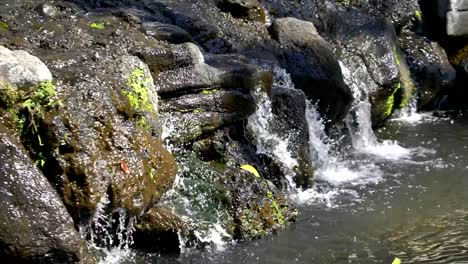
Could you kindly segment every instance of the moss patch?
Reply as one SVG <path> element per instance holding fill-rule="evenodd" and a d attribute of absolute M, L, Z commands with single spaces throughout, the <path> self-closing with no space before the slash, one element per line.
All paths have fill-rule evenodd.
<path fill-rule="evenodd" d="M 388 117 L 393 113 L 395 100 L 395 95 L 401 88 L 401 83 L 398 83 L 397 87 L 396 87 L 392 93 L 388 98 L 385 104 L 385 116 Z"/>
<path fill-rule="evenodd" d="M 20 133 L 24 145 L 29 149 L 36 164 L 41 168 L 45 167 L 47 158 L 44 149 L 48 147 L 45 144 L 40 126 L 44 119 L 45 113 L 50 110 L 59 108 L 62 104 L 57 95 L 56 89 L 51 81 L 46 81 L 25 90 L 19 90 L 8 84 L 0 83 L 0 104 L 5 110 L 11 114 L 15 126 Z"/>
<path fill-rule="evenodd" d="M 146 77 L 143 68 L 135 68 L 131 73 L 130 77 L 127 83 L 128 90 L 124 90 L 122 93 L 127 99 L 129 105 L 131 109 L 128 114 L 133 117 L 137 118 L 137 125 L 146 129 L 151 129 L 151 125 L 149 123 L 147 119 L 144 115 L 144 113 L 153 113 L 154 109 L 153 105 L 150 99 L 150 93 L 148 85 L 150 79 Z"/>
<path fill-rule="evenodd" d="M 458 66 L 460 65 L 463 60 L 468 58 L 468 45 L 466 45 L 466 46 L 459 50 L 451 56 L 450 57 L 450 61 L 453 65 Z"/>
<path fill-rule="evenodd" d="M 103 30 L 105 27 L 105 23 L 101 22 L 94 22 L 89 25 L 89 26 L 94 29 Z"/>
<path fill-rule="evenodd" d="M 0 28 L 9 29 L 9 24 L 5 23 L 7 22 L 0 21 Z"/>

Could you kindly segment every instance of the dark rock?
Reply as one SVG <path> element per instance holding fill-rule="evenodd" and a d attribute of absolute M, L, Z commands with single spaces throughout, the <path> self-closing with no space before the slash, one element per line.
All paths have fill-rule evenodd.
<path fill-rule="evenodd" d="M 337 122 L 342 120 L 348 111 L 352 98 L 349 88 L 344 82 L 340 67 L 338 61 L 331 48 L 317 32 L 313 24 L 309 22 L 300 20 L 293 18 L 282 18 L 274 21 L 271 30 L 273 38 L 277 39 L 281 46 L 282 53 L 279 60 L 286 70 L 290 73 L 296 87 L 302 90 L 306 94 L 307 98 L 318 102 L 321 113 L 333 122 Z"/>
<path fill-rule="evenodd" d="M 258 84 L 263 83 L 267 85 L 272 82 L 272 74 L 269 69 L 265 69 L 249 63 L 244 57 L 236 55 L 217 55 L 206 58 L 206 63 L 200 63 L 180 68 L 160 72 L 158 76 L 155 76 L 155 83 L 162 97 L 173 97 L 177 95 L 197 92 L 206 89 L 213 89 L 221 87 L 226 88 L 238 88 L 248 91 L 252 89 Z"/>
<path fill-rule="evenodd" d="M 418 108 L 427 110 L 431 110 L 437 107 L 437 101 L 443 95 L 448 93 L 455 83 L 456 77 L 456 73 L 449 61 L 447 55 L 443 49 L 438 43 L 431 41 L 424 37 L 419 36 L 409 31 L 405 31 L 399 37 L 402 50 L 406 57 L 411 73 L 413 80 L 415 80 L 418 100 Z"/>
<path fill-rule="evenodd" d="M 169 209 L 160 207 L 154 207 L 140 217 L 137 224 L 135 226 L 135 230 L 133 234 L 134 243 L 132 246 L 138 249 L 150 252 L 167 253 L 180 253 L 180 244 L 178 232 L 182 232 L 184 228 L 184 222 Z"/>
<path fill-rule="evenodd" d="M 0 157 L 1 161 L 0 166 L 0 255 L 4 263 L 92 263 L 95 262 L 87 250 L 84 240 L 80 239 L 79 233 L 75 229 L 72 219 L 55 191 L 41 172 L 34 164 L 16 136 L 8 127 L 13 127 L 5 119 L 4 115 L 0 119 Z"/>
<path fill-rule="evenodd" d="M 398 40 L 394 28 L 390 22 L 386 19 L 369 17 L 359 12 L 340 12 L 336 21 L 336 45 L 340 59 L 348 69 L 349 73 L 346 75 L 355 74 L 359 70 L 359 77 L 353 78 L 358 83 L 349 84 L 354 87 L 355 97 L 359 96 L 359 90 L 363 91 L 365 96 L 369 96 L 372 107 L 371 111 L 372 115 L 372 122 L 374 127 L 380 127 L 396 108 L 403 108 L 407 106 L 412 95 L 414 87 L 404 55 L 400 51 Z"/>
<path fill-rule="evenodd" d="M 371 16 L 378 17 L 384 17 L 390 20 L 395 27 L 399 29 L 408 24 L 412 19 L 416 17 L 418 12 L 420 12 L 418 2 L 417 0 L 407 0 L 403 1 L 395 0 L 343 0 L 345 1 L 338 0 L 336 4 L 358 9 L 359 11 Z"/>
<path fill-rule="evenodd" d="M 160 23 L 156 22 L 146 22 L 142 24 L 142 28 L 143 32 L 147 35 L 155 38 L 159 40 L 163 40 L 171 43 L 178 44 L 186 42 L 194 42 L 188 32 L 179 27 L 173 25 Z"/>
<path fill-rule="evenodd" d="M 266 12 L 257 0 L 217 0 L 217 6 L 224 12 L 229 12 L 233 17 L 238 18 L 244 18 L 253 21 L 257 21 L 265 23 L 267 16 Z"/>
<path fill-rule="evenodd" d="M 242 92 L 234 90 L 226 91 L 214 89 L 215 90 L 205 90 L 198 94 L 190 94 L 166 100 L 162 102 L 161 111 L 168 112 L 191 112 L 198 109 L 199 111 L 203 112 L 210 111 L 208 112 L 231 113 L 238 113 L 243 118 L 247 117 L 255 111 L 255 105 L 252 96 L 248 94 L 243 94 Z"/>
<path fill-rule="evenodd" d="M 278 87 L 274 87 L 272 94 L 272 112 L 276 117 L 274 126 L 277 133 L 285 138 L 288 138 L 288 150 L 292 153 L 293 158 L 297 159 L 298 163 L 296 168 L 294 168 L 296 174 L 295 177 L 295 181 L 299 187 L 307 188 L 312 186 L 313 178 L 313 169 L 311 163 L 310 164 L 311 159 L 309 143 L 309 134 L 308 125 L 305 114 L 307 106 L 305 94 L 300 90 Z"/>

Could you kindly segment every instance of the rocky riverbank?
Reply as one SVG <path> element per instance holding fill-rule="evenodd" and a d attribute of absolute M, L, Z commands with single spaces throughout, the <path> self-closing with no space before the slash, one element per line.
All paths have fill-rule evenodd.
<path fill-rule="evenodd" d="M 467 107 L 462 87 L 467 77 L 466 37 L 454 37 L 429 29 L 435 18 L 442 18 L 427 1 L 304 1 L 217 0 L 191 1 L 103 1 L 0 0 L 0 119 L 1 155 L 0 255 L 15 263 L 37 261 L 47 263 L 79 262 L 91 263 L 95 261 L 86 244 L 89 234 L 80 235 L 79 230 L 93 222 L 97 209 L 102 207 L 116 225 L 109 225 L 109 233 L 115 232 L 120 221 L 133 223 L 133 248 L 151 252 L 178 253 L 181 247 L 204 247 L 208 242 L 198 233 L 206 231 L 207 222 L 223 227 L 225 239 L 250 240 L 279 231 L 294 221 L 297 212 L 287 198 L 287 189 L 312 187 L 314 171 L 305 111 L 309 100 L 316 105 L 330 135 L 342 132 L 356 94 L 350 86 L 366 87 L 359 96 L 371 100 L 372 126 L 381 127 L 390 116 L 416 100 L 418 109 L 430 110 L 438 108 L 461 109 Z M 271 125 L 280 138 L 289 139 L 287 149 L 297 162 L 287 169 L 277 157 L 260 153 L 260 145 L 247 121 L 259 109 L 262 97 L 269 98 L 271 113 L 278 121 Z M 296 89 L 287 89 L 281 71 L 286 71 Z M 246 164 L 255 167 L 259 175 L 240 168 Z M 347 83 L 345 74 L 352 74 L 359 83 Z M 115 212 L 126 211 L 126 219 L 121 219 Z M 450 24 L 447 33 L 452 34 L 456 27 Z M 103 196 L 110 201 L 103 205 Z"/>

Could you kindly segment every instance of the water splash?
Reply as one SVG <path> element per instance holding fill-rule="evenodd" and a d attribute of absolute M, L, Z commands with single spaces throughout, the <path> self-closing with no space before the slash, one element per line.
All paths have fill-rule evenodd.
<path fill-rule="evenodd" d="M 255 144 L 257 148 L 257 153 L 267 155 L 282 163 L 286 178 L 288 180 L 289 186 L 295 186 L 293 179 L 293 168 L 299 163 L 292 155 L 288 148 L 289 144 L 289 138 L 278 134 L 275 130 L 273 125 L 275 121 L 275 117 L 272 111 L 272 103 L 267 93 L 258 87 L 252 94 L 257 106 L 255 113 L 251 115 L 248 119 L 247 129 L 249 130 L 255 139 Z M 294 87 L 291 79 L 284 69 L 276 67 L 274 71 L 275 75 L 273 86 L 285 89 L 293 89 Z"/>
<path fill-rule="evenodd" d="M 386 140 L 382 142 L 378 141 L 372 128 L 371 113 L 371 104 L 369 100 L 369 95 L 366 89 L 366 82 L 355 76 L 343 62 L 340 62 L 345 82 L 351 89 L 354 100 L 350 112 L 346 118 L 345 122 L 350 132 L 353 148 L 358 152 L 375 156 L 384 159 L 396 160 L 409 157 L 412 151 L 401 146 L 395 141 Z M 357 72 L 360 72 L 364 66 L 358 66 Z"/>
<path fill-rule="evenodd" d="M 325 132 L 325 127 L 324 122 L 317 111 L 317 107 L 309 102 L 308 105 L 306 114 L 309 130 L 309 139 L 310 153 L 312 153 L 312 162 L 316 170 L 315 175 L 316 179 L 325 181 L 336 186 L 344 184 L 357 185 L 371 183 L 376 183 L 381 180 L 383 173 L 377 165 L 357 162 L 347 161 L 345 156 L 341 155 L 338 151 L 333 151 L 333 145 L 335 142 L 329 138 Z"/>
<path fill-rule="evenodd" d="M 82 238 L 88 240 L 88 246 L 92 252 L 96 254 L 98 258 L 98 263 L 103 264 L 114 264 L 121 263 L 125 261 L 131 261 L 135 255 L 132 251 L 131 246 L 133 243 L 133 236 L 135 217 L 131 217 L 127 220 L 127 215 L 124 209 L 118 209 L 111 213 L 106 213 L 106 208 L 110 202 L 107 195 L 104 194 L 97 206 L 96 211 L 88 224 L 80 227 L 80 233 Z"/>

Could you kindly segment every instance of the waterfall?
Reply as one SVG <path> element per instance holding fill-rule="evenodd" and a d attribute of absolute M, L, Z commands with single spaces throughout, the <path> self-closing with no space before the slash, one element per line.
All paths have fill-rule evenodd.
<path fill-rule="evenodd" d="M 358 66 L 353 64 L 355 71 L 352 75 L 347 66 L 342 61 L 340 64 L 345 82 L 351 89 L 353 97 L 353 101 L 350 112 L 345 120 L 347 126 L 351 137 L 353 147 L 358 153 L 369 154 L 384 159 L 398 160 L 398 159 L 407 157 L 411 154 L 411 150 L 404 148 L 394 141 L 386 140 L 379 142 L 372 128 L 371 113 L 371 104 L 369 100 L 368 88 L 367 86 L 369 82 L 365 81 L 363 72 L 365 71 L 364 64 Z"/>
<path fill-rule="evenodd" d="M 274 114 L 272 112 L 272 104 L 270 99 L 266 92 L 257 87 L 253 94 L 254 99 L 257 106 L 255 113 L 251 115 L 248 119 L 247 129 L 249 130 L 255 139 L 255 146 L 256 144 L 258 154 L 264 154 L 274 158 L 282 163 L 283 170 L 286 172 L 286 176 L 289 186 L 295 186 L 293 179 L 293 168 L 298 164 L 297 160 L 293 158 L 292 153 L 288 150 L 289 140 L 288 138 L 280 135 L 276 132 L 273 126 L 275 118 Z M 293 89 L 294 86 L 289 75 L 285 70 L 276 66 L 274 70 L 274 77 L 273 87 L 280 87 L 284 89 Z"/>
<path fill-rule="evenodd" d="M 98 263 L 103 264 L 113 264 L 122 263 L 122 261 L 133 259 L 134 255 L 130 247 L 133 243 L 133 236 L 135 217 L 131 217 L 127 222 L 127 215 L 124 209 L 118 209 L 111 213 L 106 213 L 105 210 L 110 202 L 106 193 L 97 206 L 96 211 L 88 224 L 80 227 L 80 233 L 82 238 L 88 240 L 88 246 L 92 252 L 95 252 L 98 257 Z"/>

